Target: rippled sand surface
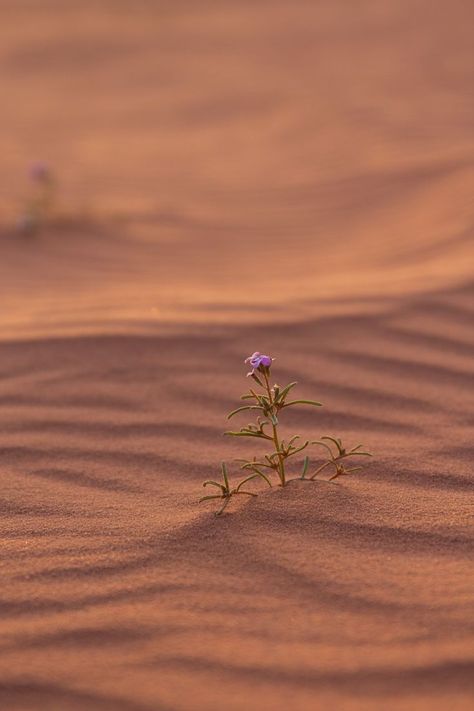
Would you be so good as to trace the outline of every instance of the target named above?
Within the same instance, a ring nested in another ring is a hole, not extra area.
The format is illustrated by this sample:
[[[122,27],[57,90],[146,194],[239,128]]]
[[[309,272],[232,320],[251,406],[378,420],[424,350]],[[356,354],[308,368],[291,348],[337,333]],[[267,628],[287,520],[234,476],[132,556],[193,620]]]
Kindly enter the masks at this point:
[[[0,67],[2,82],[0,232],[0,538],[0,707],[6,711],[159,711],[468,710],[474,701],[473,556],[473,203],[472,2],[297,2],[91,2],[0,2]],[[336,432],[352,443],[363,442],[376,455],[365,471],[337,483],[293,484],[230,507],[230,514],[216,521],[209,506],[196,504],[202,480],[217,473],[220,460],[247,454],[246,443],[224,439],[225,417],[246,387],[243,358],[256,349],[274,354],[277,380],[299,380],[301,394],[323,401],[324,409],[289,413],[287,429],[312,438]],[[34,238],[19,235],[11,228],[26,190],[23,166],[36,156],[50,161],[61,183],[53,222]]]

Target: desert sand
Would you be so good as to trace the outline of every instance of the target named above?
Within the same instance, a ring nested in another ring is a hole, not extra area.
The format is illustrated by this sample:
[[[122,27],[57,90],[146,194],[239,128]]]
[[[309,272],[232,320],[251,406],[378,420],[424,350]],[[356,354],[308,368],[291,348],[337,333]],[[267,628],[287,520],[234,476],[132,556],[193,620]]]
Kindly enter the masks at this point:
[[[471,0],[325,1],[172,1],[1,0],[0,25],[2,191],[0,197],[0,473],[1,477],[0,708],[5,711],[171,711],[468,710],[474,701],[473,444],[474,183],[472,4]],[[299,380],[299,395],[323,401],[321,410],[296,409],[285,419],[286,432],[316,438],[329,432],[375,453],[365,470],[335,482],[293,483],[232,504],[219,520],[210,504],[198,504],[203,479],[218,475],[220,462],[262,451],[258,445],[224,437],[227,416],[246,387],[244,358],[257,349],[275,356],[274,380]],[[28,189],[27,166],[34,159],[48,160],[58,179],[57,202],[49,223],[36,235],[19,235],[13,226]]]

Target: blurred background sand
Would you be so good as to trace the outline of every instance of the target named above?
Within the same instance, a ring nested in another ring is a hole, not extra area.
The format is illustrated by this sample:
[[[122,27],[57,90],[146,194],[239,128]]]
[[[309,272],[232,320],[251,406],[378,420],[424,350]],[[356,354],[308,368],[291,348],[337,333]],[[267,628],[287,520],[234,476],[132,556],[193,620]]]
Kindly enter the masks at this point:
[[[281,709],[468,709],[473,699],[472,561],[473,289],[473,6],[471,2],[301,0],[108,2],[0,0],[1,156],[0,237],[1,344],[0,430],[2,567],[0,705],[9,711]],[[290,486],[287,492],[270,492],[217,522],[196,500],[202,479],[246,448],[221,437],[227,413],[245,387],[243,358],[258,348],[276,355],[276,378],[301,381],[301,394],[324,401],[321,413],[295,412],[288,425],[313,438],[330,431],[365,443],[376,455],[367,471],[338,485]],[[22,235],[13,229],[29,189],[27,167],[35,159],[47,160],[58,181],[56,206],[48,223],[35,235]]]
[[[281,305],[317,315],[341,300],[380,299],[454,286],[472,277],[472,161],[473,139],[471,3],[393,2],[306,2],[129,2],[7,3],[1,3],[2,128],[0,146],[5,179],[1,197],[5,220],[25,193],[25,169],[33,159],[46,159],[58,176],[62,212],[87,214],[93,225],[74,224],[44,236],[42,246],[2,245],[2,283],[12,330],[80,324],[83,328],[137,319],[227,321],[229,306],[235,318],[278,318]]]

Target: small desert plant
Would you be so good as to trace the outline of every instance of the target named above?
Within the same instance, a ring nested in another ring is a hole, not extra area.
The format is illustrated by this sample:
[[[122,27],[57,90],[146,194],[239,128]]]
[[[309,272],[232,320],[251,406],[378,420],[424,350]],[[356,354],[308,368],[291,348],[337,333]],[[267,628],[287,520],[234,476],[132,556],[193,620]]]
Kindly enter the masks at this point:
[[[297,383],[293,381],[284,387],[270,383],[270,374],[273,358],[257,352],[245,360],[252,368],[246,377],[250,377],[257,384],[240,398],[247,403],[232,411],[228,416],[228,420],[241,413],[250,411],[257,413],[256,422],[250,423],[237,431],[229,431],[224,434],[235,437],[244,437],[263,440],[271,445],[272,451],[258,458],[236,460],[241,464],[240,468],[249,474],[234,487],[230,486],[226,465],[222,463],[223,484],[209,479],[202,486],[213,486],[219,488],[219,493],[203,497],[199,500],[223,499],[223,504],[216,515],[221,515],[233,496],[240,494],[256,496],[254,492],[241,490],[242,486],[252,480],[260,479],[271,487],[273,477],[277,476],[277,484],[283,487],[288,483],[288,467],[292,458],[305,451],[301,472],[292,478],[313,482],[318,475],[329,467],[331,471],[330,481],[362,468],[360,467],[345,468],[343,460],[355,456],[372,456],[369,452],[361,451],[362,445],[358,445],[350,449],[345,448],[340,438],[324,435],[319,440],[299,442],[301,436],[295,435],[287,440],[281,438],[279,429],[281,412],[287,408],[298,405],[322,406],[318,401],[303,399],[290,399],[290,394]],[[313,471],[310,465],[310,457],[305,453],[311,444],[325,449],[326,457]]]
[[[30,195],[27,198],[17,221],[17,228],[20,233],[27,234],[31,234],[37,231],[47,220],[50,214],[54,200],[56,188],[56,182],[49,166],[43,162],[36,162],[31,165],[29,172],[31,187]]]
[[[221,508],[216,514],[220,516],[230,501],[231,497],[235,495],[240,495],[257,496],[256,493],[240,490],[241,487],[247,482],[254,478],[254,475],[248,477],[242,480],[235,488],[231,489],[229,482],[226,466],[224,462],[221,462],[223,483],[212,480],[208,480],[203,483],[204,487],[211,485],[221,490],[219,494],[210,495],[202,497],[200,501],[215,499],[223,499],[224,503]]]

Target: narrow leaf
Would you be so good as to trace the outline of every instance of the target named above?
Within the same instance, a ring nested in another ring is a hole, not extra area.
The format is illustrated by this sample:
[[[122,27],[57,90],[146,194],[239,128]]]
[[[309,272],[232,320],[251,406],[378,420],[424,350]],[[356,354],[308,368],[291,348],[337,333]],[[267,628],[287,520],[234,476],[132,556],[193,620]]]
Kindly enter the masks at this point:
[[[253,462],[245,461],[245,463],[241,466],[241,470],[250,468],[254,466],[259,466],[268,468],[273,469],[273,465],[263,462],[259,462],[257,461]]]
[[[256,478],[258,478],[258,474],[256,473],[255,473],[248,477],[247,477],[240,482],[237,486],[235,490],[235,493],[238,493],[241,486],[250,481]]]
[[[332,441],[336,446],[340,454],[342,454],[342,444],[340,439],[332,437],[333,436],[322,436],[321,439],[326,439]]]
[[[254,479],[252,478],[258,477],[263,478],[269,486],[270,487],[272,487],[272,484],[268,477],[256,467],[255,466],[253,467],[249,467],[256,473],[250,477],[248,478],[250,479]],[[240,483],[238,489],[240,486],[243,482]],[[248,480],[243,480],[246,481]]]
[[[229,489],[229,484],[227,472],[227,468],[225,463],[223,462],[221,463],[223,478],[225,483],[225,487],[228,491]]]
[[[293,456],[303,450],[309,445],[309,441],[306,441],[302,446],[295,449],[290,453],[286,456],[289,457]]]
[[[271,437],[259,432],[243,431],[236,432],[232,431],[227,431],[223,433],[226,435],[238,437],[246,437],[263,438],[269,440],[273,439]]]
[[[316,469],[310,477],[309,476],[310,480],[314,480],[317,475],[322,471],[330,464],[333,462],[329,461],[328,461],[326,462]]]
[[[208,480],[203,483],[203,487],[205,487],[208,485],[212,485],[217,487],[223,490],[225,490],[225,487],[221,484],[215,481],[211,480]]]
[[[281,390],[278,397],[275,401],[276,402],[282,403],[289,392],[293,387],[297,385],[297,381],[291,383]]]
[[[245,405],[247,406],[242,406],[236,409],[230,413],[227,417],[227,419],[231,419],[235,414],[248,410],[259,410],[263,409],[259,406],[255,405]]]
[[[319,407],[323,405],[321,403],[316,401],[299,399],[300,400],[295,400],[285,403],[283,407],[288,407],[292,405],[299,404],[307,404]]]
[[[230,496],[226,496],[225,499],[224,503],[220,510],[214,515],[219,516],[223,513],[223,512],[229,503],[231,498]]]
[[[316,441],[312,441],[311,444],[322,446],[328,451],[332,459],[334,456],[334,455],[330,447],[325,443],[321,441],[317,440]]]
[[[284,452],[280,451],[274,451],[269,457],[270,461],[271,460],[275,457],[283,456],[284,454]]]
[[[305,478],[309,465],[309,461],[310,461],[308,456],[306,456],[304,460],[302,474],[301,478]]]

